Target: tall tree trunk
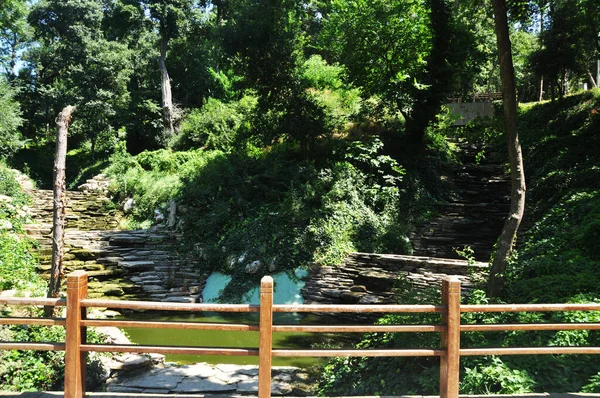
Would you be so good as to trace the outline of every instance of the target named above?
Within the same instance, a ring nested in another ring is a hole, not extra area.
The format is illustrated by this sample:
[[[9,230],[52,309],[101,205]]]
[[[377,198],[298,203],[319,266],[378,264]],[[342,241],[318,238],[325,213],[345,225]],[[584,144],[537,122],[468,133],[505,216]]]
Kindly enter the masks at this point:
[[[566,68],[562,68],[561,77],[560,93],[560,97],[562,98],[567,95],[568,88],[567,83],[567,72]]]
[[[174,134],[174,126],[173,107],[170,80],[165,62],[168,43],[168,38],[162,38],[161,43],[160,54],[158,60],[161,75],[162,108],[163,112],[163,124],[165,135],[167,139]]]
[[[592,87],[597,88],[598,86],[598,85],[594,79],[594,78],[590,71],[588,69],[588,76],[590,80]]]
[[[49,287],[47,297],[52,298],[59,297],[60,290],[63,273],[63,261],[65,216],[66,213],[65,176],[67,144],[68,126],[71,120],[72,114],[75,108],[72,106],[66,106],[59,114],[56,120],[56,149],[53,172],[54,181],[53,194],[53,228],[52,251],[52,263]],[[47,315],[51,315],[52,307],[46,309]]]
[[[544,31],[544,8],[540,3],[540,34],[539,39],[540,37],[540,44],[542,41],[542,35]],[[539,99],[538,102],[544,101],[543,100],[543,96],[544,90],[543,92],[544,84],[544,78],[543,73],[540,77],[539,95]]]
[[[417,102],[410,116],[406,121],[406,130],[416,147],[423,147],[427,127],[439,113],[443,102],[447,96],[454,76],[454,66],[463,60],[457,59],[452,47],[452,42],[455,32],[451,23],[452,11],[450,0],[428,0],[427,3],[430,9],[430,22],[432,30],[432,36],[431,40],[432,50],[428,58],[428,74],[424,79],[430,87],[416,95]]]
[[[493,75],[494,75],[498,62],[497,58],[493,63],[492,65],[492,69],[491,69],[489,74],[488,75],[488,79],[487,92],[490,93],[493,91],[491,90]]]
[[[596,83],[596,87],[600,87],[600,59],[598,59],[597,62],[597,68]],[[600,39],[599,42],[600,44]],[[600,54],[599,55],[600,57]]]
[[[497,244],[497,249],[491,266],[487,289],[488,295],[495,297],[501,295],[505,281],[504,274],[511,253],[519,226],[523,217],[525,205],[525,193],[526,189],[522,153],[517,130],[517,109],[514,71],[509,33],[505,0],[492,0],[493,10],[495,18],[495,29],[499,54],[503,98],[505,135],[507,139],[511,178],[511,196],[510,211]]]

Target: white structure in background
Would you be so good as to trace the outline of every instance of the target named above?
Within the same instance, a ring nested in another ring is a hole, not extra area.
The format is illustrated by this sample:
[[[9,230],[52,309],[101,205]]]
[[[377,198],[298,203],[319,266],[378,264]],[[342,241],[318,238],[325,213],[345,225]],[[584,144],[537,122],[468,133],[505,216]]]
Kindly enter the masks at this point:
[[[450,98],[447,103],[444,104],[457,119],[453,123],[454,126],[463,126],[478,117],[490,117],[494,116],[494,109],[492,101],[497,99],[501,99],[501,93],[491,92],[492,93],[474,94],[472,97],[472,102],[463,102],[461,98]]]

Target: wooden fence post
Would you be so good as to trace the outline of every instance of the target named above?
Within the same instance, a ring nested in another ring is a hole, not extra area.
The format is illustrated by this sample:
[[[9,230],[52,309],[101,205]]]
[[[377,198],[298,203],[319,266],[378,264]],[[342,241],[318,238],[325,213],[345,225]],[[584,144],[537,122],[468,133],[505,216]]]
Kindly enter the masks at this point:
[[[67,276],[66,338],[65,347],[65,369],[64,392],[65,398],[82,398],[85,396],[86,368],[86,353],[81,351],[81,344],[86,342],[86,328],[81,326],[81,319],[85,318],[86,308],[81,306],[81,300],[87,298],[88,286],[88,279],[86,271],[75,271]]]
[[[442,315],[442,322],[446,327],[445,331],[441,333],[441,347],[446,349],[446,353],[440,357],[440,398],[457,398],[459,393],[460,359],[460,312],[461,284],[459,278],[452,276],[442,280],[442,303],[446,306],[446,310]]]
[[[271,378],[272,356],[272,337],[273,315],[273,278],[269,276],[264,276],[261,281],[260,300],[260,316],[259,349],[259,369],[258,392],[258,398],[270,398],[271,394]]]

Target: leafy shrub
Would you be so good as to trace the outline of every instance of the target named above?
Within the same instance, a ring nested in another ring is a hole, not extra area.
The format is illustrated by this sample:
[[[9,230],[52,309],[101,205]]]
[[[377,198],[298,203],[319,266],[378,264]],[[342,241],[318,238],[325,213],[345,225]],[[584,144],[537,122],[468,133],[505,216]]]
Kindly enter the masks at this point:
[[[22,190],[13,171],[0,164],[0,213],[0,222],[2,226],[0,230],[0,290],[15,289],[37,292],[42,289],[43,284],[36,272],[37,259],[32,253],[33,245],[32,241],[26,237],[19,236],[16,232],[22,232],[21,228],[22,224],[31,221],[27,205],[30,199]]]
[[[302,65],[300,73],[300,79],[304,87],[307,87],[309,95],[324,109],[324,121],[326,129],[332,131],[339,131],[344,129],[347,123],[357,116],[361,109],[361,104],[360,91],[343,83],[342,78],[344,68],[337,65],[329,65],[318,55],[313,55]]]
[[[0,163],[0,195],[5,195],[11,197],[15,203],[24,204],[28,204],[29,200],[28,196],[22,192],[20,185],[16,178],[15,172],[2,163]]]
[[[476,365],[473,368],[465,367],[461,388],[463,391],[467,391],[471,394],[483,394],[487,395],[496,394],[518,394],[530,392],[535,383],[532,377],[525,371],[510,368],[499,357],[491,357],[490,362]]]
[[[23,291],[32,291],[38,293],[43,291],[44,283],[36,272],[37,259],[33,253],[32,242],[25,238],[22,238],[15,234],[7,232],[0,232],[0,290],[17,289]]]
[[[301,68],[301,80],[306,87],[312,87],[320,90],[325,89],[340,89],[344,84],[341,78],[344,71],[344,67],[337,65],[330,65],[319,55],[312,55],[309,59],[305,61]]]
[[[587,393],[596,393],[600,392],[600,373],[599,371],[596,375],[592,376],[589,380],[589,384],[588,384],[583,387],[582,388],[582,392]]]
[[[236,140],[240,129],[249,129],[249,117],[252,113],[256,105],[257,101],[255,97],[251,96],[244,96],[238,101],[226,102],[213,98],[209,98],[202,108],[194,110],[185,116],[181,124],[181,130],[173,146],[179,149],[206,147],[211,149],[228,150],[232,149]]]
[[[307,265],[313,262],[336,263],[341,261],[347,252],[364,248],[363,242],[378,242],[383,246],[388,231],[396,226],[397,218],[392,204],[396,196],[375,198],[372,187],[364,174],[346,161],[318,169],[308,161],[299,162],[290,157],[290,153],[262,152],[253,158],[237,155],[217,156],[202,170],[185,181],[181,197],[182,204],[188,209],[183,224],[184,231],[199,247],[198,255],[204,257],[207,267],[245,276],[244,266],[247,262],[258,260],[274,269],[282,270]],[[406,241],[399,238],[401,242],[397,247],[386,246],[389,251],[406,252]],[[394,230],[401,238],[403,231]],[[248,279],[248,284],[256,282]]]
[[[2,350],[0,354],[0,389],[7,391],[46,391],[63,389],[63,384],[65,371],[64,367],[65,355],[64,351],[29,351]],[[0,331],[4,340],[27,343],[32,342],[65,342],[65,327],[27,326],[4,326]],[[87,364],[88,368],[87,376],[89,380],[88,385],[92,382],[91,378],[101,365],[98,354],[88,356]],[[101,344],[106,343],[106,337],[91,327],[88,331],[87,340],[93,344]]]
[[[210,159],[219,155],[219,151],[206,152],[199,150],[184,152],[174,152],[170,150],[145,151],[134,157],[128,154],[121,148],[112,156],[109,168],[106,171],[113,181],[111,189],[116,201],[123,201],[128,198],[132,198],[135,202],[133,218],[137,221],[142,221],[152,219],[155,210],[164,210],[168,205],[169,201],[179,195],[182,185],[181,179],[187,175],[201,170]]]

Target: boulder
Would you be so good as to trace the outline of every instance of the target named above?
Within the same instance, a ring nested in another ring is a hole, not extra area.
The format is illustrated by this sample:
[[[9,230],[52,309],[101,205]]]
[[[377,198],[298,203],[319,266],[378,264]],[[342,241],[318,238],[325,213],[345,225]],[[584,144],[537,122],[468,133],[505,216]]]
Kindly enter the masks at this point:
[[[256,260],[246,265],[245,269],[246,273],[251,274],[255,274],[261,269],[263,265],[261,261],[260,260]]]

